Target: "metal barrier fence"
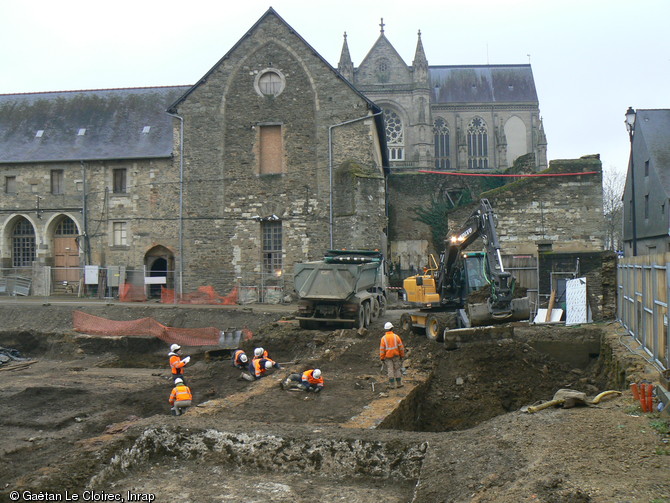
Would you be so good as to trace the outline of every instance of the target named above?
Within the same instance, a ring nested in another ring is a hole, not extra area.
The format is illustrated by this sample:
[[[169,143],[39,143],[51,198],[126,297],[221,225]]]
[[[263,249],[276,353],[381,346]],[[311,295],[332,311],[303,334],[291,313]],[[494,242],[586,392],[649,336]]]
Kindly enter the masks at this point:
[[[293,290],[293,276],[287,274],[280,276],[256,273],[237,276],[231,285],[219,287],[219,291],[211,285],[202,286],[175,296],[175,284],[178,280],[176,271],[162,271],[158,274],[149,272],[146,268],[128,269],[123,266],[95,266],[59,268],[34,264],[31,268],[0,268],[0,296],[15,296],[88,298],[140,302],[150,300],[168,303],[229,304],[232,297],[237,304],[263,303],[270,304],[277,304],[289,301]]]
[[[670,299],[670,253],[621,258],[618,263],[617,278],[618,291],[617,300],[617,316],[620,322],[641,345],[650,357],[650,360],[663,370],[670,369],[670,351],[668,341],[668,299]]]

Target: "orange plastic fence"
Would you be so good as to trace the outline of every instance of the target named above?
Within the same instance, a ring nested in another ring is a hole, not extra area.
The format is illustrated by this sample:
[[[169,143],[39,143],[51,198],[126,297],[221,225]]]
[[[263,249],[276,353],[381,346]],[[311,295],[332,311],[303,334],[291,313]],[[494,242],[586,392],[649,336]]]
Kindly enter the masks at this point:
[[[122,302],[143,302],[147,300],[147,298],[143,287],[139,286],[129,283],[124,283],[119,289],[119,300]]]
[[[200,286],[195,293],[183,294],[177,303],[182,304],[207,304],[230,305],[236,305],[238,302],[238,291],[236,286],[227,296],[219,296],[212,286]],[[171,304],[175,303],[175,293],[174,289],[169,289],[161,287],[161,303]]]
[[[176,328],[164,326],[152,318],[145,318],[129,321],[118,321],[102,318],[79,311],[73,311],[73,318],[74,331],[93,335],[112,336],[155,336],[170,344],[175,343],[186,346],[201,346],[218,345],[222,333],[216,327],[196,328]],[[252,335],[244,333],[245,338]]]

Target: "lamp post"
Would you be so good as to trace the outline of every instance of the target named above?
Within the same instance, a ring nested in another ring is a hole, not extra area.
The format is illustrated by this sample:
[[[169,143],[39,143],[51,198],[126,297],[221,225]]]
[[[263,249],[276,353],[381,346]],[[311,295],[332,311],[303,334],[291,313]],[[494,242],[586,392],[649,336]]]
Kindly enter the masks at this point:
[[[634,127],[636,118],[636,111],[631,107],[629,107],[625,115],[625,122],[627,130],[629,134],[630,146],[630,151],[629,164],[631,176],[631,189],[632,195],[631,199],[632,233],[632,242],[633,256],[637,256],[637,245],[636,222],[636,208],[635,185],[635,176],[633,150]]]

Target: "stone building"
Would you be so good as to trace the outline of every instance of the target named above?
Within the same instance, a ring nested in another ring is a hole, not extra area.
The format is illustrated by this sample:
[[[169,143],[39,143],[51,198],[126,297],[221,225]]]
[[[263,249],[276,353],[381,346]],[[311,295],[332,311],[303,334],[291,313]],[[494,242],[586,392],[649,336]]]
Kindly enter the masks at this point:
[[[6,95],[0,97],[0,172],[5,186],[0,205],[1,264],[33,279],[33,293],[53,291],[53,284],[82,284],[81,265],[105,266],[107,286],[120,280],[154,283],[185,292],[207,285],[226,293],[234,284],[281,285],[294,262],[320,258],[328,248],[386,248],[385,182],[383,166],[387,166],[382,111],[341,76],[271,8],[227,54],[192,87],[157,88]],[[98,276],[91,282],[102,287]]]
[[[661,254],[670,251],[670,175],[670,109],[640,109],[636,111],[630,108],[626,119],[632,119],[630,126],[631,142],[631,151],[623,198],[623,211],[624,253],[626,257],[641,255]]]
[[[248,31],[194,86],[0,95],[0,175],[4,192],[0,202],[0,293],[9,283],[3,277],[30,278],[33,295],[62,290],[113,294],[124,282],[138,285],[152,296],[160,295],[163,287],[187,294],[209,285],[221,296],[237,286],[261,299],[292,291],[293,263],[320,258],[328,248],[381,249],[403,272],[425,265],[428,253],[439,251],[445,225],[459,222],[458,214],[437,213],[437,226],[418,220],[417,214],[440,201],[452,202],[467,192],[476,198],[483,190],[462,179],[427,173],[422,170],[480,174],[504,169],[521,158],[532,173],[546,166],[546,145],[530,66],[429,67],[419,38],[413,67],[406,66],[383,33],[358,69],[353,67],[345,39],[339,71],[333,68],[271,8]],[[560,251],[596,250],[601,242],[597,228],[602,219],[601,175],[508,185],[494,200],[504,224],[500,238],[511,253],[534,254],[540,241],[548,240]],[[573,240],[576,227],[584,239]]]
[[[530,65],[429,65],[419,32],[414,58],[411,66],[405,63],[386,36],[382,19],[380,35],[358,67],[354,67],[345,34],[338,70],[358,89],[384,109],[390,165],[391,169],[434,169],[448,171],[484,171],[503,170],[512,166],[516,159],[529,153],[534,154],[536,171],[547,167],[547,143],[539,110],[539,102]]]

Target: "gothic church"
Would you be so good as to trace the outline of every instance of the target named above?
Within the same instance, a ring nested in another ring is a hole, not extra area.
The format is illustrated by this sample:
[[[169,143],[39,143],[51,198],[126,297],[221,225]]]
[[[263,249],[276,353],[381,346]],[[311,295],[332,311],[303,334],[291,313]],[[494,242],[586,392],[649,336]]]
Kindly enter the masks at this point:
[[[386,137],[391,171],[414,169],[455,171],[476,170],[503,170],[511,167],[517,158],[528,153],[534,154],[536,171],[547,167],[547,143],[540,115],[538,98],[530,64],[504,65],[451,65],[429,66],[419,32],[414,59],[411,67],[405,63],[386,36],[382,19],[380,36],[358,67],[354,67],[345,35],[338,68],[339,72],[371,100],[383,108],[386,122]]]

